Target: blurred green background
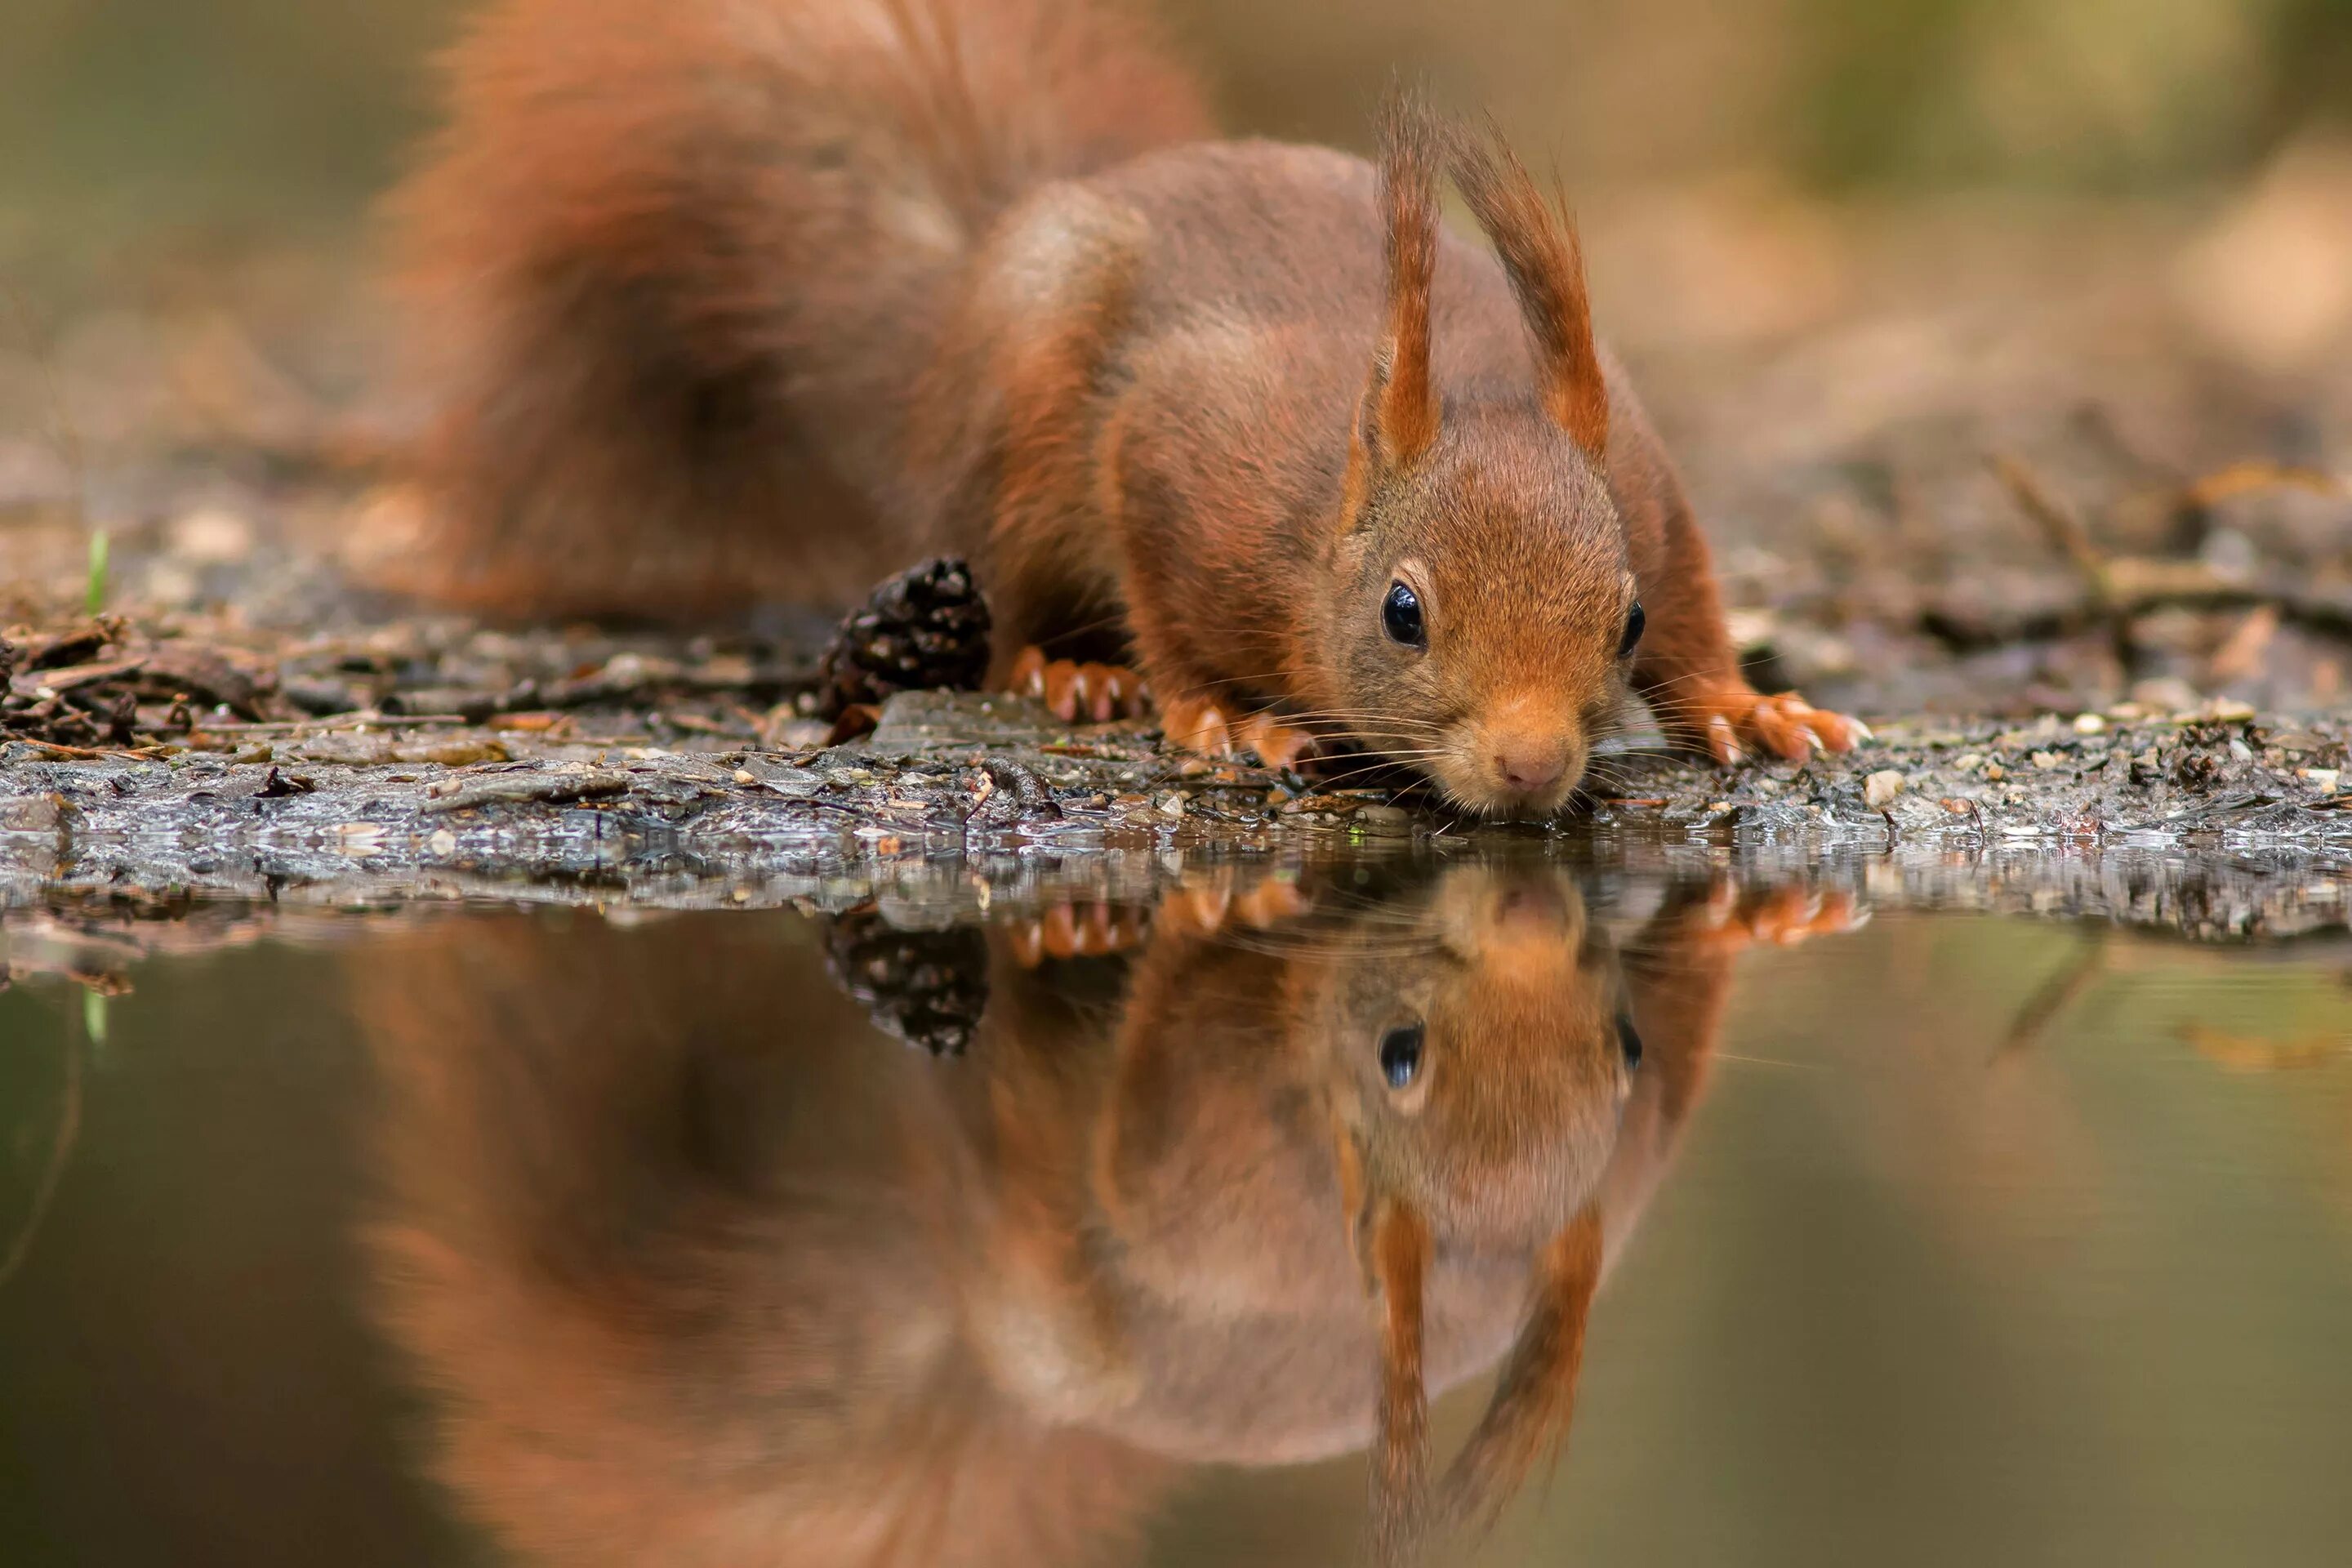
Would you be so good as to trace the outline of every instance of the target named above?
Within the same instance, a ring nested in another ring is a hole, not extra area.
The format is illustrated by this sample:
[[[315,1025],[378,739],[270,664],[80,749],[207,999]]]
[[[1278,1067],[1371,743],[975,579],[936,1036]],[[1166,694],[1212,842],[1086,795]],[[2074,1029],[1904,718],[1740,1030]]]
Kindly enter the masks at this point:
[[[2352,0],[1173,0],[1162,6],[1209,67],[1238,126],[1352,141],[1366,101],[1393,66],[1427,69],[1449,94],[1486,100],[1519,135],[1553,147],[1562,172],[1583,183],[1676,177],[1760,164],[1828,191],[2000,184],[2140,192],[2231,177],[2323,118],[2352,113]],[[0,221],[47,229],[63,223],[100,235],[163,224],[303,224],[349,218],[392,174],[431,107],[429,57],[467,7],[458,0],[11,0],[0,58]]]

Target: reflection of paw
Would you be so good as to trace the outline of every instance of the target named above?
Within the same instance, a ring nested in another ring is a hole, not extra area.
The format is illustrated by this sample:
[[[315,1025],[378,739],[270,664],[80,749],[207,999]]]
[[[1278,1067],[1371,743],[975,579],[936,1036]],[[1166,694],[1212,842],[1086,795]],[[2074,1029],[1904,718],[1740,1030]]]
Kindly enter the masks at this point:
[[[1162,731],[1170,743],[1209,756],[1225,758],[1253,751],[1268,768],[1289,769],[1312,750],[1313,738],[1302,731],[1282,724],[1268,712],[1236,718],[1227,713],[1216,701],[1202,697],[1182,697],[1169,701],[1162,708]]]
[[[1767,697],[1739,684],[1715,689],[1685,705],[1680,721],[1719,763],[1728,765],[1742,761],[1750,752],[1761,752],[1790,761],[1805,761],[1817,748],[1842,753],[1870,735],[1866,727],[1846,716],[1813,708],[1794,692]]]
[[[1168,930],[1207,936],[1237,923],[1263,931],[1303,912],[1309,906],[1294,881],[1268,876],[1237,895],[1232,891],[1230,876],[1202,885],[1181,888],[1165,896],[1156,919]]]
[[[1077,905],[1056,905],[1037,918],[1014,922],[1010,936],[1013,957],[1024,968],[1035,968],[1048,958],[1062,959],[1106,954],[1137,946],[1150,925],[1145,911],[1100,904]]]
[[[1703,935],[1713,944],[1734,951],[1758,942],[1788,947],[1816,935],[1844,933],[1867,923],[1870,912],[1843,889],[1822,891],[1787,886],[1744,895],[1736,883],[1725,882],[1714,888],[1697,920]]]
[[[1022,649],[1006,680],[1008,691],[1042,700],[1057,717],[1071,723],[1088,719],[1097,723],[1139,716],[1150,710],[1150,696],[1139,677],[1130,668],[1103,664],[1049,659],[1042,648],[1033,646]]]

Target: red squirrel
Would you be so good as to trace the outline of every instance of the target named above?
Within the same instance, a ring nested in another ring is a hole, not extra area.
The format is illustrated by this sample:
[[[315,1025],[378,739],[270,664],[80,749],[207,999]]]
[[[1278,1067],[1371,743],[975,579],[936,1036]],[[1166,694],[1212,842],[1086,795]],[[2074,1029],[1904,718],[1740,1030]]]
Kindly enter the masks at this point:
[[[514,610],[709,610],[765,595],[843,595],[929,552],[973,558],[1001,627],[992,684],[1037,692],[1063,717],[1108,719],[1154,700],[1172,742],[1286,765],[1317,748],[1364,751],[1414,767],[1459,806],[1495,816],[1543,816],[1562,807],[1639,692],[1676,738],[1723,761],[1846,749],[1865,732],[1853,721],[1750,688],[1733,658],[1704,538],[1623,372],[1593,336],[1577,232],[1495,134],[1444,121],[1399,96],[1383,117],[1378,164],[1325,148],[1213,139],[1199,92],[1142,20],[1103,0],[498,0],[453,52],[454,120],[401,197],[417,339],[437,409],[419,479],[467,593]],[[1492,249],[1444,230],[1437,204],[1449,174]]]

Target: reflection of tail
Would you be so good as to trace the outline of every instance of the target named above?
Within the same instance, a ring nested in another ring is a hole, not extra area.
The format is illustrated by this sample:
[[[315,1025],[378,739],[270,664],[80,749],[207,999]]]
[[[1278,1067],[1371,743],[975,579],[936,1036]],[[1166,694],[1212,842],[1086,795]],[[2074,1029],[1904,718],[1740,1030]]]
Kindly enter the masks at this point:
[[[353,1014],[369,1036],[386,1089],[380,1140],[384,1212],[367,1237],[379,1316],[438,1398],[437,1474],[505,1543],[530,1558],[570,1564],[726,1564],[790,1561],[799,1568],[1099,1563],[1120,1556],[1160,1468],[1111,1441],[1038,1424],[1003,1400],[974,1367],[961,1326],[950,1214],[952,1131],[929,1094],[928,1059],[877,1041],[846,1002],[832,1000],[813,949],[777,946],[773,924],[720,917],[618,931],[585,920],[561,932],[532,922],[442,926],[352,972]],[[779,1026],[778,998],[798,1010]]]

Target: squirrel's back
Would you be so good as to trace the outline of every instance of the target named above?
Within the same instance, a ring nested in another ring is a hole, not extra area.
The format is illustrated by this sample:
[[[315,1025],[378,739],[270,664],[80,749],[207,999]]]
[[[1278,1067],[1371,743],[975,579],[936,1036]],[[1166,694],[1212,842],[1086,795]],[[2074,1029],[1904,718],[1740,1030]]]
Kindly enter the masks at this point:
[[[895,538],[881,498],[898,480],[912,387],[932,353],[961,262],[999,211],[1040,182],[1093,172],[1152,147],[1206,134],[1208,117],[1190,78],[1118,0],[500,0],[452,53],[452,123],[397,202],[423,392],[434,412],[420,471],[447,590],[509,610],[713,609],[764,597],[851,595],[921,542]]]

